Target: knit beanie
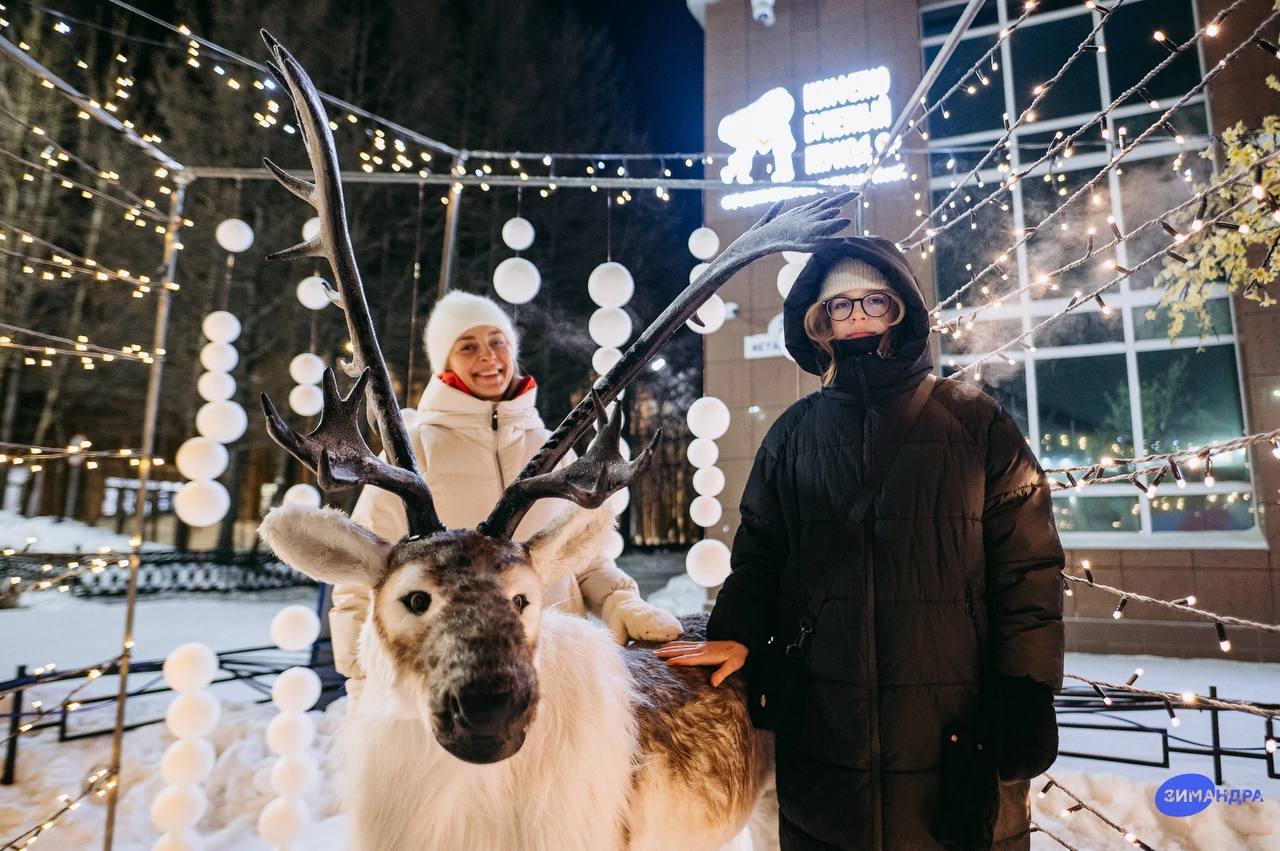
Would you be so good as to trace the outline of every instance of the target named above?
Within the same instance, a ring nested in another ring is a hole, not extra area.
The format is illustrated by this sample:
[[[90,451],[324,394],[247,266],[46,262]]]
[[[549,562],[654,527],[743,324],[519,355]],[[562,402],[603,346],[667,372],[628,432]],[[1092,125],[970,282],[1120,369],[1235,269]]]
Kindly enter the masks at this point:
[[[436,303],[428,320],[424,334],[424,341],[433,374],[439,374],[446,371],[450,353],[457,338],[470,328],[483,325],[496,326],[506,335],[511,352],[513,361],[518,361],[518,336],[508,315],[498,304],[486,297],[456,290],[449,292]]]
[[[839,260],[830,267],[823,279],[817,301],[821,302],[846,292],[859,289],[884,291],[898,303],[897,319],[893,324],[900,322],[905,314],[905,305],[883,274],[872,265],[861,259],[847,257]]]

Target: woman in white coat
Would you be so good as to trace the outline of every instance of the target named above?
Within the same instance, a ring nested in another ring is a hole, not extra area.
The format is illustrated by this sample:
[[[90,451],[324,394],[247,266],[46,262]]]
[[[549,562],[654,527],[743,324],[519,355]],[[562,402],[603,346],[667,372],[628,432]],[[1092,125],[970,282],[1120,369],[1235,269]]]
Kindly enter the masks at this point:
[[[518,337],[506,313],[490,299],[454,290],[437,303],[427,323],[425,343],[433,375],[422,396],[414,416],[405,418],[417,461],[429,485],[441,520],[448,528],[473,528],[486,518],[505,489],[550,436],[536,408],[536,381],[518,370]],[[620,644],[632,639],[667,642],[681,635],[680,623],[671,615],[644,602],[634,581],[602,554],[583,571],[546,589],[546,605],[584,615],[589,611],[600,617]],[[357,660],[357,640],[370,608],[367,590],[341,585],[334,588],[330,619],[335,665],[348,679],[348,693],[357,697],[363,675]],[[408,533],[403,504],[396,496],[370,485],[362,491],[351,517],[359,524],[391,541]],[[562,499],[542,499],[536,503],[521,522],[515,539],[528,538],[570,505]]]

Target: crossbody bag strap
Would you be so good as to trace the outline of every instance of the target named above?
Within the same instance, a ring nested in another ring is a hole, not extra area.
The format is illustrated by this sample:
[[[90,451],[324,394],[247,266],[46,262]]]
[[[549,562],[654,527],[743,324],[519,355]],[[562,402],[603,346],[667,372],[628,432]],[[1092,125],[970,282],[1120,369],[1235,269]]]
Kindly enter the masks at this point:
[[[862,489],[847,515],[843,529],[853,529],[859,526],[877,494],[887,474],[891,468],[906,437],[913,427],[930,396],[936,383],[936,377],[929,373],[916,388],[906,407],[889,433],[890,439],[873,463]],[[803,654],[808,637],[813,633],[818,611],[826,601],[838,570],[828,570],[827,578],[820,593],[811,595],[800,620],[799,631],[794,641],[786,647],[787,655],[797,656]]]

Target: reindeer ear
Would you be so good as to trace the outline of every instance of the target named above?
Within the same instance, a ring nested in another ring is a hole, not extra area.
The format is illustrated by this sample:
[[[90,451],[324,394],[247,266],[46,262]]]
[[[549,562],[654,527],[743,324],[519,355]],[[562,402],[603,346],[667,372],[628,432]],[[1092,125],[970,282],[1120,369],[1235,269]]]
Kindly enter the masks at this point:
[[[273,509],[259,526],[259,535],[285,563],[314,579],[332,584],[349,583],[372,588],[385,571],[393,545],[358,525],[340,510],[328,507],[315,508],[291,504],[286,504]]]
[[[606,505],[593,510],[574,506],[562,513],[548,526],[528,540],[526,544],[531,564],[546,583],[583,569],[600,554],[609,533],[615,527],[616,517]]]

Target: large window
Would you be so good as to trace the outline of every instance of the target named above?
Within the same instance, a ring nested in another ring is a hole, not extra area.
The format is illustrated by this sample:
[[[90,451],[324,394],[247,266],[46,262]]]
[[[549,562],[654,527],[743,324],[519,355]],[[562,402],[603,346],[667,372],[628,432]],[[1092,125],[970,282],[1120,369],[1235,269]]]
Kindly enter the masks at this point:
[[[1204,338],[1196,327],[1172,342],[1153,282],[1155,263],[1109,290],[1102,306],[1092,301],[1033,335],[1014,357],[983,363],[979,380],[1011,412],[1045,467],[1092,464],[1105,459],[1184,449],[1241,435],[1244,427],[1231,304],[1223,288],[1210,303],[1214,333]],[[963,323],[961,334],[942,336],[944,370],[958,368],[1063,309],[1074,290],[1093,289],[1114,274],[1101,265],[1106,259],[1131,267],[1167,244],[1168,236],[1154,227],[1058,278],[1056,289],[1029,287],[1045,272],[1084,256],[1089,227],[1105,242],[1110,218],[1124,231],[1188,199],[1212,168],[1199,154],[1208,144],[1207,105],[1202,91],[1178,111],[1169,132],[1159,131],[1127,155],[1122,165],[1043,228],[1042,221],[1096,175],[1110,157],[1098,127],[1085,132],[1069,157],[1054,158],[1017,184],[1007,198],[937,236],[933,257],[939,299],[948,297],[994,260],[1001,270],[983,280],[989,292],[974,287],[943,317],[954,318],[1002,293],[1028,288]],[[1004,113],[1017,117],[1101,19],[1083,3],[1042,2],[982,66],[972,88],[963,85],[929,123],[930,206],[938,206],[1003,133]],[[1101,30],[1100,50],[1085,51],[1037,108],[1034,121],[1016,129],[1012,143],[977,176],[934,220],[941,225],[988,194],[1011,169],[1024,170],[1063,134],[1070,134],[1168,55],[1151,36],[1157,25],[1175,42],[1188,38],[1197,27],[1192,0],[1128,0]],[[1128,484],[1105,484],[1055,494],[1054,508],[1059,530],[1124,543],[1128,533],[1237,533],[1255,528],[1254,503],[1245,452],[1215,459],[1215,483],[1206,485],[1202,471],[1188,470],[1184,489],[1165,485],[1150,499]],[[1113,112],[1112,127],[1134,137],[1200,80],[1199,58],[1193,53],[1178,60]],[[1021,0],[989,0],[928,99],[932,104],[983,55],[1023,10]],[[923,55],[928,65],[965,4],[942,3],[922,9]],[[1035,235],[1016,251],[1000,257],[1026,228]]]

